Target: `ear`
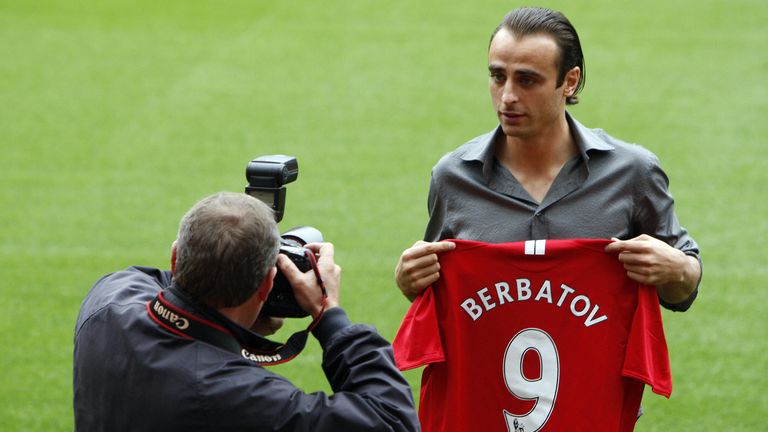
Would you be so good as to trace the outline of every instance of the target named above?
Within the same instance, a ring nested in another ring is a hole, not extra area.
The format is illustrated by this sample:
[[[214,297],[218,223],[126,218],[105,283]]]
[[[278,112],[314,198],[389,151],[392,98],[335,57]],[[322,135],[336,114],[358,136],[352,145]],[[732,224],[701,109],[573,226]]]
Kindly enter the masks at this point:
[[[573,96],[576,91],[581,75],[581,70],[577,65],[567,72],[563,83],[564,93],[566,97]]]
[[[258,289],[258,296],[262,303],[265,303],[273,286],[274,280],[277,270],[278,269],[274,266],[270,268],[267,274],[262,281]]]
[[[177,250],[177,242],[175,239],[171,247],[171,253],[170,257],[171,263],[171,272],[174,273],[175,271],[176,264]]]

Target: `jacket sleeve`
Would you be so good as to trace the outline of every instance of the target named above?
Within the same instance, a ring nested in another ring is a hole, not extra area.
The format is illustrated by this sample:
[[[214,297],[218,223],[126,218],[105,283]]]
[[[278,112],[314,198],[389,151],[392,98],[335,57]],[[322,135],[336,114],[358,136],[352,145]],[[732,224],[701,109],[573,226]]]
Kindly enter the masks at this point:
[[[370,326],[351,324],[345,312],[338,307],[328,311],[323,319],[313,333],[318,339],[324,351],[323,360],[323,368],[335,394],[330,398],[350,423],[347,427],[329,425],[328,430],[357,430],[416,431],[420,428],[409,384],[396,367],[391,345]],[[327,430],[321,427],[316,430]]]
[[[306,393],[281,376],[260,367],[238,367],[234,374],[225,378],[215,377],[220,386],[205,385],[205,389],[211,393],[203,399],[215,405],[196,410],[195,415],[202,415],[201,424],[215,424],[218,430],[246,430],[279,432],[385,432],[421,431],[409,384],[396,368],[391,345],[370,326],[352,324],[342,308],[329,309],[313,332],[323,348],[323,369],[334,393],[329,395],[323,392]]]

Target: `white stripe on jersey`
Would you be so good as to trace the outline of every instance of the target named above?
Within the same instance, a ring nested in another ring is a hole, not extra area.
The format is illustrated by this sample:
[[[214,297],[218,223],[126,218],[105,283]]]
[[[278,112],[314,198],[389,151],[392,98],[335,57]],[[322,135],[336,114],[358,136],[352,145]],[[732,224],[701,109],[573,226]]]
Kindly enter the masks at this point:
[[[545,255],[546,244],[546,240],[529,240],[525,242],[525,255]]]

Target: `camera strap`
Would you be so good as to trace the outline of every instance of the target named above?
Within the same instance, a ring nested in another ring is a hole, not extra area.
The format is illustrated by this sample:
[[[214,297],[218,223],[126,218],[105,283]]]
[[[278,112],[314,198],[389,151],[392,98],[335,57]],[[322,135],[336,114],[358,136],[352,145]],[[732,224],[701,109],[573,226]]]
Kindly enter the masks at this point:
[[[305,330],[292,334],[286,342],[281,344],[267,339],[232,322],[214,309],[193,301],[184,295],[177,287],[173,286],[160,292],[154,299],[147,303],[147,310],[153,320],[168,331],[184,338],[202,341],[238,355],[261,366],[266,366],[284,363],[296,357],[305,347],[309,332],[315,327],[322,317],[326,301],[326,291],[315,265],[312,265],[323,291],[323,304],[321,312]]]

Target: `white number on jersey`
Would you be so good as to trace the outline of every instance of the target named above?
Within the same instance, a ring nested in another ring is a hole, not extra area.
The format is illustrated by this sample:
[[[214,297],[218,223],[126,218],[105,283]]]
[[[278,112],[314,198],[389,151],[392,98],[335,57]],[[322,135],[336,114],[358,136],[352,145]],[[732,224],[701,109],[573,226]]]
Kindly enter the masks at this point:
[[[508,389],[513,395],[522,400],[536,400],[535,406],[528,412],[521,415],[513,414],[504,409],[504,415],[509,432],[532,432],[539,431],[548,420],[554,407],[559,385],[560,365],[556,346],[550,335],[542,330],[534,328],[529,328],[521,331],[512,338],[505,352],[503,367],[504,380]],[[538,356],[540,363],[540,377],[530,379],[523,374],[523,360],[528,351],[534,351]]]

